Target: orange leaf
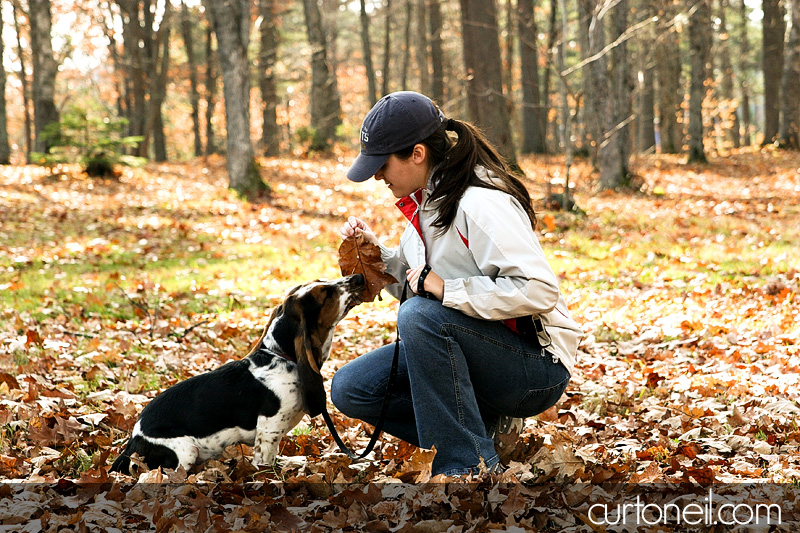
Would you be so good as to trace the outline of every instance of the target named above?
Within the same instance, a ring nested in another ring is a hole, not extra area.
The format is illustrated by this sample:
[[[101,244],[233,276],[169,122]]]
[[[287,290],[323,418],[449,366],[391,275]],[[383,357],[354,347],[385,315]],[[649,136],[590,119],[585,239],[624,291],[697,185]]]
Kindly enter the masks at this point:
[[[554,231],[556,228],[556,222],[555,217],[548,213],[543,216],[542,221],[545,225],[547,227],[548,231]]]

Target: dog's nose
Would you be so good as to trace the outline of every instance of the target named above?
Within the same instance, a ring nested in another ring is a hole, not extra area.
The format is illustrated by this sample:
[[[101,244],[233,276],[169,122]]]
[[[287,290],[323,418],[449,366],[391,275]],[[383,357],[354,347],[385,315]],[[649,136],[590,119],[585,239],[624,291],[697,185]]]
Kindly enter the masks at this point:
[[[351,278],[352,282],[359,286],[363,286],[365,283],[365,279],[363,275],[364,274],[359,273],[351,276]]]

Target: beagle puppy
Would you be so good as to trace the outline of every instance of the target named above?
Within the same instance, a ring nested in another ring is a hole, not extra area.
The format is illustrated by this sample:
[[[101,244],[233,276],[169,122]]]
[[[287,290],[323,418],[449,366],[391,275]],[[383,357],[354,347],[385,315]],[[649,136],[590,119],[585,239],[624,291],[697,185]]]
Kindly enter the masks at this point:
[[[219,455],[229,444],[244,443],[254,447],[254,465],[269,465],[274,461],[281,438],[299,423],[305,413],[313,417],[321,413],[327,400],[320,368],[329,356],[335,327],[353,307],[362,301],[361,296],[366,286],[363,275],[356,274],[333,281],[319,280],[295,287],[274,311],[260,339],[246,357],[174,385],[155,397],[140,414],[126,448],[113,464],[111,470],[129,474],[132,454],[137,453],[150,469],[183,467],[188,470],[194,464]]]

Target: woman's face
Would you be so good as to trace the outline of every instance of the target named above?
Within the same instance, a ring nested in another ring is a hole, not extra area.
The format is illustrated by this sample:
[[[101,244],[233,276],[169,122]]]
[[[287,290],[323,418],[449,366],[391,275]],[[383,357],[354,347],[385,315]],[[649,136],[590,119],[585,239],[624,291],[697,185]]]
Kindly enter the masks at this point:
[[[410,195],[417,190],[426,186],[429,173],[429,167],[426,157],[426,147],[421,144],[417,144],[409,158],[403,159],[393,154],[373,177],[377,180],[381,180],[385,183],[396,198],[402,198]]]

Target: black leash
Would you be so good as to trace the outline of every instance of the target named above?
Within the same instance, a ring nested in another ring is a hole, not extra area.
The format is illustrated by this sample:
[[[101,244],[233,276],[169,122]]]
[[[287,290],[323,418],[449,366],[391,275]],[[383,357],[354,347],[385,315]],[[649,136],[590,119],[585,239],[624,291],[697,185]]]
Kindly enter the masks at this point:
[[[370,441],[364,451],[359,455],[351,451],[342,440],[335,427],[329,413],[326,405],[322,413],[322,415],[331,434],[342,452],[352,459],[361,459],[367,456],[373,449],[377,441],[381,434],[388,410],[390,393],[394,385],[398,371],[399,361],[400,342],[399,331],[397,332],[391,369],[382,407],[380,414]],[[400,306],[406,301],[406,292],[409,286],[407,280],[404,285],[400,300]]]

